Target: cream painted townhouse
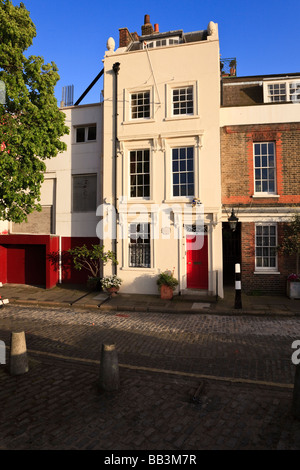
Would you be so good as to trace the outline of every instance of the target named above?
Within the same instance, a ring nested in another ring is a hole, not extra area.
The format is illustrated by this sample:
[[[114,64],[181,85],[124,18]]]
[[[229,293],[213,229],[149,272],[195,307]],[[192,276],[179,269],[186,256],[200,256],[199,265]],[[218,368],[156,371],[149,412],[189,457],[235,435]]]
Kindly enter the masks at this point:
[[[119,46],[116,50],[114,38],[109,38],[104,61],[103,142],[103,185],[104,205],[101,214],[112,225],[112,230],[103,230],[104,247],[116,250],[118,259],[117,274],[123,280],[121,292],[158,294],[156,280],[159,273],[167,269],[174,271],[174,275],[179,281],[178,291],[182,293],[209,293],[222,295],[222,227],[217,221],[221,213],[221,188],[219,118],[220,96],[220,57],[217,25],[210,21],[207,29],[186,34],[181,30],[160,33],[157,25],[152,26],[147,14],[140,36],[123,27],[119,31]],[[104,268],[105,274],[110,274],[113,268],[109,265]]]

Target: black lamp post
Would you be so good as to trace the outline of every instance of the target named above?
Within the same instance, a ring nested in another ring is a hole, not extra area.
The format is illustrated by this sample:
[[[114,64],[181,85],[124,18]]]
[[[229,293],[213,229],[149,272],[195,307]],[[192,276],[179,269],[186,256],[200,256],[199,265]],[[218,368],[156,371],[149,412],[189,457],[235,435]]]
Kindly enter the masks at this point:
[[[235,303],[234,308],[237,309],[242,308],[241,289],[241,277],[240,264],[236,264],[235,267]],[[232,214],[228,218],[229,226],[233,233],[236,229],[238,221],[238,217],[236,216],[233,207],[231,213]]]

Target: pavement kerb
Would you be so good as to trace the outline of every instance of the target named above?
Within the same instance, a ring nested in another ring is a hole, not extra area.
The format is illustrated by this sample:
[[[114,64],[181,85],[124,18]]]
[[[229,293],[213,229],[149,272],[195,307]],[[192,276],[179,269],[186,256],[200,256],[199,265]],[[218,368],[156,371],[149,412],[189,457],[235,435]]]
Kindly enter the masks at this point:
[[[98,304],[80,304],[75,301],[74,303],[70,302],[41,301],[39,300],[28,300],[24,299],[22,300],[10,299],[10,305],[27,305],[25,306],[33,305],[42,307],[46,306],[49,307],[74,308],[84,310],[88,310],[92,309],[96,310],[115,311],[163,313],[176,314],[194,314],[203,315],[210,314],[214,315],[235,316],[248,315],[252,317],[256,316],[260,317],[267,316],[275,316],[288,317],[299,316],[300,312],[296,313],[291,311],[281,311],[275,310],[271,312],[267,310],[262,310],[260,311],[256,310],[227,308],[221,309],[211,309],[207,308],[199,309],[175,309],[163,307],[145,307],[137,306],[139,307],[124,305],[110,305],[105,302]]]

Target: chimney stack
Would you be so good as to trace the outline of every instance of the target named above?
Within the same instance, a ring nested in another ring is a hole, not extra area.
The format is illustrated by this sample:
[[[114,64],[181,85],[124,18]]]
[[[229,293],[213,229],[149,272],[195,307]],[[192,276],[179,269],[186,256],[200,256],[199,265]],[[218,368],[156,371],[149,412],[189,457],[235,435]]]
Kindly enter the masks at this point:
[[[142,29],[142,36],[150,35],[153,34],[154,31],[152,26],[150,22],[150,15],[145,15],[144,20],[144,24],[141,29]]]
[[[127,27],[124,28],[120,28],[119,31],[119,47],[127,47],[132,41],[131,35]]]

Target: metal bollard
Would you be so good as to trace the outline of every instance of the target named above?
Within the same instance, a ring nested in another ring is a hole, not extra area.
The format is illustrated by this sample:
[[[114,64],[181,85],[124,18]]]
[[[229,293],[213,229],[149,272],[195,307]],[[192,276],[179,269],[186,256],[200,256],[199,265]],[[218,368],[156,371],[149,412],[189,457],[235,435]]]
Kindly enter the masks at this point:
[[[241,277],[240,264],[235,264],[235,303],[234,308],[237,309],[242,308],[241,289]]]
[[[99,388],[104,391],[117,391],[119,387],[119,368],[116,347],[115,349],[115,344],[102,344],[99,380]]]
[[[19,375],[28,372],[29,368],[28,367],[27,352],[26,345],[25,332],[24,331],[20,332],[12,332],[11,335],[10,361],[10,375]]]

